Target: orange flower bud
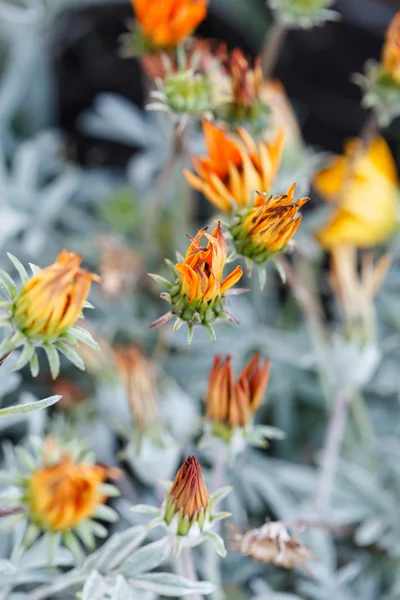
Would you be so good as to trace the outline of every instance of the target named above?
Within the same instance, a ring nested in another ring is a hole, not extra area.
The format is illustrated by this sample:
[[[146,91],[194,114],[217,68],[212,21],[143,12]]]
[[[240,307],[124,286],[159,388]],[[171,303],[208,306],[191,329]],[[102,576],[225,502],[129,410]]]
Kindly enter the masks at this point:
[[[221,354],[215,356],[212,368],[210,373],[206,404],[206,416],[213,422],[214,432],[229,440],[236,427],[246,427],[251,417],[261,404],[268,382],[269,377],[270,361],[266,360],[263,366],[261,363],[260,354],[256,354],[244,369],[235,383],[231,362],[231,356],[227,355],[224,360]]]
[[[29,279],[22,289],[16,301],[14,313],[14,319],[21,332],[29,338],[42,337],[49,340],[58,336],[74,325],[80,316],[85,301],[89,293],[92,281],[99,281],[99,277],[85,270],[80,268],[81,258],[78,254],[68,252],[64,249],[59,255],[55,263],[45,268]]]
[[[174,481],[167,498],[164,518],[168,526],[175,515],[178,515],[178,526],[177,531],[178,535],[187,535],[191,526],[195,523],[199,524],[200,531],[202,531],[205,519],[211,509],[211,498],[203,479],[201,467],[197,460],[194,456],[189,456],[177,472]]]

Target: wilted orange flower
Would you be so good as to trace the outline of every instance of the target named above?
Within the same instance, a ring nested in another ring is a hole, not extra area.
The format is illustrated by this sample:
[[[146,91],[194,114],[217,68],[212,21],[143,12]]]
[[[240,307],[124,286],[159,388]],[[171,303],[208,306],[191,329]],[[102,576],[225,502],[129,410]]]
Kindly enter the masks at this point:
[[[101,286],[103,291],[110,300],[117,300],[123,295],[129,294],[132,290],[139,277],[142,272],[142,263],[138,255],[132,250],[126,246],[121,245],[117,240],[110,236],[102,236],[99,240],[99,244],[101,251],[101,259],[99,265],[99,270],[101,277]]]
[[[14,316],[17,326],[28,337],[43,336],[49,340],[61,334],[74,324],[80,316],[84,303],[88,295],[92,281],[99,281],[99,277],[79,267],[82,260],[80,255],[63,250],[59,255],[55,263],[45,268],[29,279],[22,289],[16,301]]]
[[[204,194],[218,209],[233,213],[235,209],[243,209],[252,202],[254,191],[258,189],[268,190],[270,187],[279,167],[283,145],[283,134],[282,130],[272,143],[262,142],[256,143],[244,128],[238,128],[240,139],[236,139],[230,136],[221,128],[214,125],[209,120],[203,120],[203,128],[208,156],[192,159],[197,175],[184,170],[185,176],[190,185]]]
[[[155,372],[155,366],[151,360],[143,355],[139,348],[132,346],[117,346],[114,351],[114,360],[116,367],[117,373],[126,392],[127,400],[135,421],[139,429],[145,432],[159,421],[159,415],[158,411]]]
[[[294,191],[297,184],[293,184],[285,194],[275,197],[269,196],[265,193],[258,192],[254,205],[247,212],[240,216],[239,222],[230,227],[238,253],[251,259],[255,262],[261,264],[274,254],[283,251],[298,229],[302,218],[298,213],[301,208],[309,199],[304,197],[294,201]]]
[[[179,535],[186,535],[194,522],[198,523],[201,531],[207,514],[211,507],[211,498],[203,479],[201,467],[197,460],[194,456],[190,456],[185,461],[178,471],[168,495],[164,518],[168,525],[176,513],[179,519],[178,532]]]
[[[211,235],[207,234],[207,227],[200,230],[194,238],[190,237],[191,242],[183,262],[176,264],[175,268],[179,272],[182,285],[182,293],[188,297],[189,302],[198,301],[208,302],[215,300],[233,286],[242,277],[242,268],[238,266],[222,281],[223,271],[227,256],[227,243],[219,221]],[[209,241],[206,247],[199,245],[203,235]]]
[[[74,463],[70,456],[64,456],[56,465],[44,466],[34,473],[28,482],[27,490],[29,507],[37,524],[52,531],[65,531],[78,525],[82,520],[92,517],[99,504],[103,504],[107,498],[100,492],[100,485],[107,479],[108,473],[107,468],[98,465]]]
[[[396,83],[400,85],[400,10],[392,20],[388,28],[385,41],[382,52],[382,64],[384,69],[393,79]]]
[[[260,354],[258,352],[250,361],[235,383],[231,362],[232,358],[229,354],[224,359],[221,354],[215,356],[209,379],[206,403],[206,414],[210,420],[227,426],[232,429],[238,426],[245,427],[262,402],[269,379],[270,361],[266,360],[262,366]]]
[[[232,99],[237,104],[246,107],[251,107],[259,99],[261,90],[262,80],[261,62],[259,57],[254,62],[253,69],[241,49],[235,48],[229,57],[227,56],[223,62],[231,81]]]
[[[143,36],[150,47],[168,48],[176,46],[186,38],[191,35],[194,30],[204,19],[207,13],[207,0],[132,0],[133,7],[135,12],[136,18]]]

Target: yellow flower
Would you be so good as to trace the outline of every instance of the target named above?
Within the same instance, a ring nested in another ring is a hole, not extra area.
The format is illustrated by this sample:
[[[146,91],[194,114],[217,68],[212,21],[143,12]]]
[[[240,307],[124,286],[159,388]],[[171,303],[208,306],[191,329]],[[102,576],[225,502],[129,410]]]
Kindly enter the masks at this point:
[[[387,30],[385,42],[382,52],[382,65],[386,73],[390,75],[395,82],[400,85],[400,12],[399,10],[392,20]]]
[[[230,213],[248,206],[252,201],[255,190],[259,189],[268,190],[277,172],[280,162],[283,144],[283,135],[282,131],[272,143],[262,142],[256,143],[244,128],[239,128],[239,140],[230,136],[222,129],[214,125],[209,121],[203,120],[203,128],[208,156],[192,159],[197,175],[184,170],[184,175],[191,186],[205,195],[207,199],[219,209]]]
[[[366,152],[358,152],[359,141],[351,140],[346,146],[344,155],[333,158],[328,166],[318,174],[314,182],[315,188],[324,198],[337,204],[331,219],[316,235],[322,246],[329,249],[339,244],[345,243],[360,247],[374,246],[385,241],[393,232],[396,223],[397,191],[398,179],[394,160],[384,139],[378,136],[370,144]]]
[[[159,415],[157,403],[157,399],[155,366],[152,361],[143,355],[139,348],[132,346],[117,346],[114,351],[114,360],[117,372],[123,386],[124,386],[129,407],[132,413],[136,424],[140,431],[145,432],[155,425],[159,422]]]
[[[294,199],[295,184],[293,184],[285,194],[275,197],[257,191],[257,197],[253,206],[247,211],[243,211],[237,218],[237,222],[231,227],[231,231],[237,252],[241,255],[246,256],[260,265],[276,253],[284,251],[300,225],[302,218],[299,214],[299,210],[309,199],[304,197],[296,201]]]
[[[256,354],[250,361],[235,383],[231,362],[231,356],[227,355],[225,359],[219,354],[215,356],[209,379],[206,403],[206,414],[209,420],[213,422],[214,428],[214,433],[218,433],[229,439],[236,427],[245,427],[262,402],[268,382],[270,365],[267,359],[262,366],[260,358],[260,354]]]
[[[29,479],[27,489],[29,507],[33,517],[38,525],[52,531],[65,531],[76,526],[85,519],[93,516],[99,504],[103,504],[107,499],[100,491],[101,484],[107,479],[108,473],[106,468],[98,465],[86,464],[77,464],[68,456],[64,456],[56,465],[44,466],[35,472]]]
[[[29,279],[22,289],[16,301],[14,312],[14,319],[20,331],[30,338],[41,337],[51,339],[58,336],[74,325],[80,316],[85,301],[88,295],[92,281],[99,281],[98,276],[80,268],[81,258],[78,254],[68,252],[64,249],[59,255],[55,263],[45,268]]]
[[[207,13],[207,0],[131,0],[140,30],[148,46],[152,48],[168,48],[175,47],[186,38],[191,35],[194,30],[204,19]]]
[[[198,301],[208,302],[216,300],[235,284],[242,277],[242,268],[238,266],[222,281],[222,277],[227,255],[227,249],[226,240],[222,230],[220,222],[218,222],[212,234],[207,234],[207,228],[201,229],[194,238],[190,238],[191,242],[183,262],[176,264],[175,268],[179,272],[182,286],[182,293],[188,298],[189,302]],[[206,248],[199,245],[203,235],[208,241]]]
[[[189,456],[177,472],[172,486],[167,497],[164,518],[168,526],[176,514],[178,517],[178,522],[177,535],[188,535],[189,530],[194,523],[197,523],[202,532],[204,523],[211,510],[211,497],[204,482],[200,465],[194,456]]]

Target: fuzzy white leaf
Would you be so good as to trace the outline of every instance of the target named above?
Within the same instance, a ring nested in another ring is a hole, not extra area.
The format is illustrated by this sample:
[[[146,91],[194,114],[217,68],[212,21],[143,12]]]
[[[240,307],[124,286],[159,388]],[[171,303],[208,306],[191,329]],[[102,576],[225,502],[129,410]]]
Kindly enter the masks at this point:
[[[177,575],[169,573],[152,573],[143,575],[130,579],[130,582],[139,589],[151,591],[160,595],[171,596],[182,596],[188,594],[202,594],[206,595],[211,593],[215,590],[215,586],[210,582],[194,582]]]

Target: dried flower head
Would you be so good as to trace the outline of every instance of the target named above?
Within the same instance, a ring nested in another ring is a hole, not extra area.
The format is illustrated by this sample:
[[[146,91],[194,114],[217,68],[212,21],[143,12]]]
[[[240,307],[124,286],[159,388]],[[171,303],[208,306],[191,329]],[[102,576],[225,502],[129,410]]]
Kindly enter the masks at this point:
[[[24,543],[28,547],[42,534],[48,537],[49,545],[49,556],[54,549],[55,534],[61,534],[60,538],[71,551],[78,563],[83,557],[81,542],[90,548],[95,546],[95,535],[105,537],[108,531],[93,520],[97,518],[109,521],[117,521],[117,514],[105,504],[109,497],[118,495],[118,490],[112,485],[106,483],[106,479],[120,477],[120,471],[93,463],[87,451],[77,439],[61,444],[53,436],[40,440],[35,437],[29,449],[21,447],[15,453],[16,463],[7,470],[8,480],[13,487],[13,502],[23,507],[23,511],[20,516],[21,520],[27,519],[28,523]]]
[[[256,143],[244,128],[239,129],[240,140],[229,135],[221,128],[216,126],[209,121],[203,120],[203,128],[208,156],[192,159],[197,175],[184,170],[185,177],[190,185],[205,195],[207,199],[219,209],[231,213],[249,206],[252,202],[254,194],[257,189],[268,190],[271,185],[279,167],[283,145],[283,135],[282,131],[272,143],[261,142]]]
[[[121,382],[124,387],[129,407],[131,411],[136,425],[141,433],[149,432],[153,427],[159,424],[159,413],[157,403],[156,381],[155,366],[152,360],[146,357],[137,347],[131,346],[117,346],[114,350],[114,359],[116,370]]]
[[[291,102],[281,81],[275,79],[266,81],[263,83],[261,91],[261,99],[268,105],[270,112],[269,125],[269,129],[273,135],[278,135],[280,130],[284,130],[284,136],[285,148],[292,148],[297,146],[301,140],[301,132],[299,124]]]
[[[293,184],[285,194],[275,197],[259,191],[254,203],[249,209],[238,214],[235,221],[231,227],[231,231],[237,253],[246,257],[257,264],[262,264],[277,253],[284,252],[300,225],[302,218],[299,214],[300,210],[309,199],[305,197],[295,200],[294,195],[296,184]]]
[[[227,257],[227,244],[219,221],[211,235],[207,233],[207,228],[201,229],[194,238],[189,237],[191,242],[184,258],[172,268],[177,279],[172,283],[156,275],[151,275],[154,279],[167,287],[171,293],[162,295],[171,305],[171,312],[152,324],[152,328],[162,325],[176,315],[175,329],[179,328],[184,322],[188,323],[190,344],[194,325],[203,325],[209,330],[211,337],[216,339],[211,324],[219,317],[231,317],[223,308],[223,295],[242,277],[242,270],[239,265],[223,280],[223,271]],[[201,240],[204,236],[207,240],[207,246],[201,246]]]
[[[134,9],[140,35],[140,43],[141,47],[147,50],[157,48],[171,48],[176,46],[192,34],[194,30],[204,19],[207,13],[207,0],[132,0],[133,9]]]
[[[99,281],[99,277],[79,267],[83,258],[77,254],[68,252],[64,249],[59,255],[55,263],[45,268],[29,279],[22,289],[16,301],[14,312],[14,319],[20,331],[30,338],[38,338],[50,340],[58,336],[74,325],[79,318],[84,304],[89,293],[92,281]]]
[[[390,76],[396,84],[400,85],[400,11],[398,11],[392,20],[387,30],[386,37],[382,52],[382,66],[386,74]]]
[[[374,298],[385,278],[392,262],[392,258],[386,253],[374,266],[372,253],[363,253],[361,264],[361,272],[359,273],[356,247],[347,245],[339,245],[332,248],[331,253],[330,283],[333,289],[335,297],[341,311],[343,320],[345,337],[349,340],[355,341],[362,347],[368,342],[373,341],[376,335],[376,320],[374,304]]]
[[[316,189],[326,199],[334,202],[336,206],[331,219],[317,234],[317,238],[321,245],[328,249],[340,244],[348,244],[360,247],[368,247],[382,243],[393,233],[396,223],[398,177],[394,160],[387,144],[383,138],[377,136],[369,145],[367,151],[359,150],[359,140],[352,140],[346,144],[344,155],[333,158],[325,169],[316,176],[314,183]]]
[[[221,354],[215,356],[209,378],[209,382],[206,400],[206,416],[212,422],[214,433],[230,440],[237,427],[246,427],[249,421],[260,405],[265,393],[269,377],[270,361],[266,360],[262,365],[259,352],[249,362],[235,383],[231,362],[232,358],[229,354],[224,359]]]
[[[160,525],[167,529],[169,535],[173,541],[175,554],[178,555],[184,546],[195,546],[208,539],[212,542],[220,555],[224,556],[226,552],[222,538],[212,529],[214,523],[229,516],[230,512],[213,513],[213,506],[222,499],[232,490],[228,487],[219,489],[214,495],[210,495],[204,482],[201,467],[197,460],[194,456],[189,456],[178,470],[160,509],[155,508],[144,505],[139,505],[132,508],[137,512],[153,513],[159,516],[150,523],[149,527],[155,527]]]
[[[306,560],[312,560],[316,558],[313,552],[306,546],[299,541],[300,532],[291,536],[282,522],[266,522],[261,528],[250,530],[245,533],[235,529],[231,537],[231,545],[232,549],[244,555],[248,555],[255,560],[266,563],[271,563],[277,566],[289,569],[300,567],[308,571]]]
[[[101,259],[99,265],[99,269],[101,280],[101,287],[108,299],[112,301],[116,301],[122,296],[128,295],[133,289],[142,271],[142,263],[138,255],[133,251],[127,247],[122,245],[110,236],[102,236],[99,241],[101,253]]]

